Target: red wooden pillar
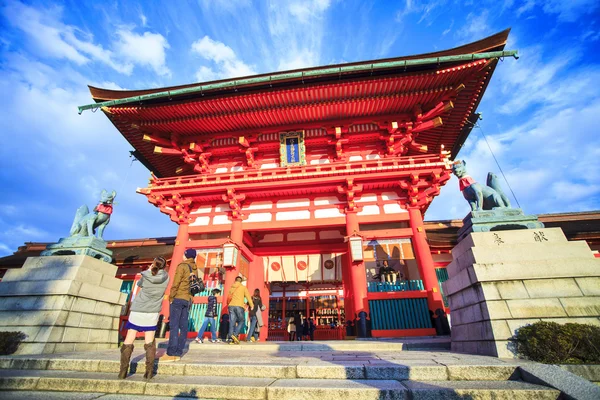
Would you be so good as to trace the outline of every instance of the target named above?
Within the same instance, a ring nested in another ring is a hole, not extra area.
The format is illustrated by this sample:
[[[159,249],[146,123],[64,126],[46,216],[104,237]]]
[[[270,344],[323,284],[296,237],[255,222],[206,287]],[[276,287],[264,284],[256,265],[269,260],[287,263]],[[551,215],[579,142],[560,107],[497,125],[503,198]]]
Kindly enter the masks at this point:
[[[349,267],[352,286],[353,306],[356,317],[355,323],[356,327],[356,332],[358,337],[367,337],[366,321],[369,311],[367,295],[367,288],[366,269],[363,261],[357,262],[352,261],[350,245],[348,241],[348,259],[347,264]],[[359,232],[359,227],[357,211],[352,211],[346,210],[346,230],[348,236]]]
[[[354,306],[353,308],[352,284],[350,272],[351,263],[350,259],[350,255],[346,254],[342,257],[343,263],[343,267],[342,272],[343,282],[344,304],[345,321],[346,325],[350,320],[354,321],[355,317]]]
[[[444,305],[440,290],[430,249],[426,239],[426,234],[420,209],[417,207],[408,207],[410,221],[410,225],[412,230],[412,241],[419,270],[420,275],[427,294],[429,309],[433,312],[438,309],[445,310]]]
[[[228,293],[235,280],[238,275],[238,266],[236,265],[227,268],[225,276],[225,280],[223,290],[223,295],[222,314],[228,313],[227,303],[227,299]],[[230,238],[237,246],[241,245],[243,240],[242,219],[238,218],[234,218],[232,221],[232,225]],[[241,256],[238,252],[238,264]]]
[[[189,234],[188,232],[189,224],[180,224],[178,231],[168,272],[169,276],[169,282],[167,287],[162,305],[161,312],[163,316],[163,325],[169,317],[169,294],[171,289],[178,264],[183,261],[184,253],[187,248],[187,244],[189,240]]]
[[[266,341],[268,328],[267,329],[269,310],[269,292],[265,284],[264,273],[264,268],[263,257],[255,256],[251,263],[250,261],[247,283],[247,288],[251,296],[253,295],[255,289],[259,289],[261,299],[266,307],[266,311],[260,311],[262,314],[264,326],[260,329],[260,339]]]

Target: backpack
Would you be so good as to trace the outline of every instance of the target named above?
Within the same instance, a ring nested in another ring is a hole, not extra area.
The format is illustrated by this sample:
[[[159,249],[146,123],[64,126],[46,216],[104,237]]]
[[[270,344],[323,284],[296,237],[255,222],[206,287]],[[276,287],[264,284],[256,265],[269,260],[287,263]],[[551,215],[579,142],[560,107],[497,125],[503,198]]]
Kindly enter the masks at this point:
[[[205,290],[205,286],[202,280],[197,274],[193,273],[193,271],[190,265],[186,264],[188,266],[190,274],[189,277],[189,286],[190,294],[193,296]]]

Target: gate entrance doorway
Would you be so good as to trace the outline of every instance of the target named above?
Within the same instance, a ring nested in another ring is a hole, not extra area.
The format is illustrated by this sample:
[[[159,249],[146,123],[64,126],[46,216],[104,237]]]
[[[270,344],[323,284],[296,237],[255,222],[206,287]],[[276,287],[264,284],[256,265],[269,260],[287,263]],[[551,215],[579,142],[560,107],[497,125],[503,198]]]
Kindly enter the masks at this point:
[[[292,285],[272,283],[270,288],[271,294],[269,298],[268,341],[293,341],[328,340],[345,340],[346,332],[345,324],[346,320],[342,284],[328,285],[319,284],[313,285],[305,284],[303,288],[301,283]]]

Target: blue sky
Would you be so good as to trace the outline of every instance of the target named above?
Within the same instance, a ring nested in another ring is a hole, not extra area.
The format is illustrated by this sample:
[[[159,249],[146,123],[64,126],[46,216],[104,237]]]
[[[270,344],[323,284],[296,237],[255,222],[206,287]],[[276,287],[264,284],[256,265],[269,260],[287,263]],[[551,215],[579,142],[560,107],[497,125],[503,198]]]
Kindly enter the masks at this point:
[[[118,190],[114,215],[105,233],[105,240],[176,235],[177,226],[134,191],[146,185],[149,173],[140,163],[130,161],[130,147],[102,113],[77,114],[77,106],[92,102],[86,85],[128,89],[159,87],[287,69],[415,54],[454,47],[512,27],[507,49],[518,49],[520,60],[507,59],[500,63],[478,110],[483,112],[482,128],[521,205],[527,213],[569,212],[600,209],[600,137],[597,120],[600,115],[600,4],[597,0],[455,1],[375,1],[307,0],[299,1],[201,0],[169,2],[155,1],[0,1],[0,185],[0,256],[12,253],[26,241],[55,241],[67,235],[76,209],[83,203],[93,208],[102,188]],[[472,176],[483,182],[488,171],[499,172],[479,129],[474,129],[458,157],[466,160]],[[469,209],[453,177],[430,207],[426,220],[463,218]]]

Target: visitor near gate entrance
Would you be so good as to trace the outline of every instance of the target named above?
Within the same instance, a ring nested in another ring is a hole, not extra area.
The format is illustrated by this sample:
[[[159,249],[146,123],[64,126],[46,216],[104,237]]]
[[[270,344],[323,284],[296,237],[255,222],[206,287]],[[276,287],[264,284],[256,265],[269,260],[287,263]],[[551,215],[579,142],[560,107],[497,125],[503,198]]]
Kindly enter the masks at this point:
[[[248,342],[255,342],[259,340],[259,334],[260,328],[264,325],[262,318],[262,312],[265,308],[262,302],[259,289],[255,289],[253,294],[252,299],[254,306],[249,309],[249,318],[250,320],[248,334],[246,340]]]
[[[288,337],[288,341],[295,341],[296,331],[296,326],[294,317],[293,316],[289,318],[289,319],[287,327]]]
[[[195,340],[196,344],[197,343],[203,344],[203,336],[208,324],[210,324],[211,336],[211,343],[217,343],[216,330],[216,321],[215,317],[218,315],[217,308],[217,300],[216,296],[221,293],[220,289],[213,289],[210,296],[208,298],[208,302],[204,320],[202,325],[198,332],[197,338]]]
[[[169,294],[170,310],[170,333],[166,356],[161,357],[161,362],[165,362],[178,361],[183,354],[183,350],[187,339],[190,304],[193,296],[190,292],[190,276],[197,273],[197,267],[195,262],[196,254],[196,250],[192,249],[187,249],[184,253],[185,260],[179,264],[175,273],[174,281]]]
[[[118,377],[121,379],[125,379],[127,375],[132,352],[133,352],[135,339],[138,332],[144,332],[146,361],[145,379],[151,379],[153,375],[153,371],[156,352],[155,334],[163,297],[169,281],[169,277],[167,273],[164,269],[166,266],[166,260],[162,257],[156,257],[149,269],[141,273],[141,278],[137,284],[141,290],[132,303],[131,310],[128,321],[125,327],[128,329],[127,334],[121,349],[120,371]]]
[[[250,309],[254,308],[254,303],[246,287],[242,285],[242,277],[238,276],[229,291],[227,304],[228,304],[229,315],[230,319],[229,336],[231,340],[231,344],[239,344],[239,333],[245,319],[244,314],[244,306],[245,308],[244,300],[247,300]]]
[[[386,282],[390,282],[395,283],[396,281],[396,272],[393,268],[389,266],[389,264],[387,260],[383,260],[382,266],[379,271],[380,278],[382,283]]]

